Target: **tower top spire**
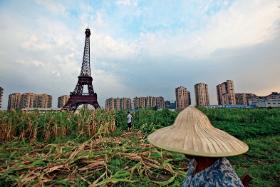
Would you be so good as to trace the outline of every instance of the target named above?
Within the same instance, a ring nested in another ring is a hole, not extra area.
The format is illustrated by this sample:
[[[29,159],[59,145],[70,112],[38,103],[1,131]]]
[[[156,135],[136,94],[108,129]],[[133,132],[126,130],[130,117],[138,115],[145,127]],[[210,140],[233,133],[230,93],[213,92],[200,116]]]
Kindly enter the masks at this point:
[[[86,37],[90,37],[91,33],[90,29],[88,27],[85,32],[86,36]]]
[[[82,66],[80,76],[91,76],[90,59],[90,38],[91,32],[89,28],[88,27],[85,31],[85,42],[83,58]]]

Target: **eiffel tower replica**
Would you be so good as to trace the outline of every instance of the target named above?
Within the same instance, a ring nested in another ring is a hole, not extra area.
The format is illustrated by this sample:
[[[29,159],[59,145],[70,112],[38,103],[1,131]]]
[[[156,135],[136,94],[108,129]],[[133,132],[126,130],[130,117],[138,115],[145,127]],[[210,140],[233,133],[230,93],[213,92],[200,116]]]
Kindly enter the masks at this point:
[[[68,101],[62,109],[66,110],[75,111],[78,107],[79,105],[84,104],[88,104],[92,105],[95,109],[100,108],[100,107],[97,100],[97,95],[94,91],[92,83],[93,78],[91,77],[90,58],[90,37],[91,33],[89,28],[87,28],[85,32],[85,44],[84,49],[83,60],[80,74],[78,77],[78,82],[73,92],[70,92],[70,97]],[[83,93],[83,89],[85,85],[86,86],[88,87],[88,93]]]

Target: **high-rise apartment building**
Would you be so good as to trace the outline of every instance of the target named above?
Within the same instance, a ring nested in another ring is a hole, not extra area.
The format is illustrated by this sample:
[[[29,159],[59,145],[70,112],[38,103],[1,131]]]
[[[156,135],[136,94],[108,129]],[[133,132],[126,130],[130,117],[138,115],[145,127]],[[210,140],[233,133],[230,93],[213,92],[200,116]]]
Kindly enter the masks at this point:
[[[146,97],[136,97],[133,99],[134,107],[135,109],[142,108],[155,108],[153,107],[160,108],[164,108],[165,106],[164,98],[162,96],[156,97],[152,96],[148,96]]]
[[[125,110],[131,110],[132,107],[131,100],[130,98],[108,98],[110,99],[106,99],[105,104],[105,109],[108,110],[118,110],[116,111]]]
[[[165,108],[165,102],[163,97],[161,95],[160,97],[156,97],[156,107],[159,108]]]
[[[21,95],[20,104],[20,108],[34,108],[35,104],[34,106],[35,97],[35,94],[33,93],[24,93]]]
[[[208,85],[204,83],[198,83],[197,85],[196,83],[194,87],[195,89],[196,105],[199,106],[208,106],[210,103],[209,102]]]
[[[176,108],[177,110],[181,110],[185,108],[191,104],[191,101],[190,92],[187,90],[188,89],[182,86],[175,88],[176,102]]]
[[[0,109],[2,106],[2,101],[3,93],[3,89],[4,88],[0,87]]]
[[[251,93],[237,93],[235,94],[236,104],[239,105],[249,105],[249,100],[253,98],[254,97],[256,97],[256,95]]]
[[[145,98],[146,104],[145,102],[146,108],[151,108],[156,106],[156,97],[148,96]]]
[[[8,108],[8,110],[14,109],[31,108],[51,108],[52,104],[52,96],[45,94],[26,93],[20,94],[22,93],[14,93],[9,95]]]
[[[105,109],[108,110],[114,110],[114,98],[108,98],[107,100],[106,98],[105,105]]]
[[[33,108],[51,108],[52,104],[52,96],[45,94],[36,94],[35,97],[33,105]]]
[[[236,103],[234,88],[234,85],[232,80],[227,80],[227,81],[220,84],[216,86],[217,90],[217,94],[218,104],[221,105],[235,105]]]
[[[131,110],[132,108],[132,103],[130,98],[121,98],[121,109],[124,110]]]
[[[140,105],[138,107],[136,107],[136,105],[134,104],[134,108],[146,108],[146,107],[149,107],[146,105],[146,97],[139,97],[139,103]],[[136,103],[138,103],[137,101]],[[136,100],[134,99],[134,100]],[[135,103],[135,102],[134,103]]]
[[[134,97],[133,100],[134,109],[143,108],[145,108],[145,98],[143,97]]]
[[[64,95],[59,97],[58,98],[58,103],[57,107],[60,108],[61,108],[66,104],[70,97],[69,95]]]
[[[20,107],[21,94],[19,93],[13,93],[9,95],[8,106],[8,110],[15,109],[19,109]]]

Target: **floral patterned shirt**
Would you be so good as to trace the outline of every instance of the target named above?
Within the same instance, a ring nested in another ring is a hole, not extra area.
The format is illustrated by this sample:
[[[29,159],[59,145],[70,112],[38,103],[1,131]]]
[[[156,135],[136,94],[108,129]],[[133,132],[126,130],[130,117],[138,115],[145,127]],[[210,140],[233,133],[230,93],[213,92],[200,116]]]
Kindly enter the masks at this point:
[[[188,169],[186,178],[182,185],[182,187],[225,187],[223,186],[230,187],[244,187],[240,179],[237,175],[229,162],[226,158],[222,158],[217,160],[212,164],[212,165],[205,169],[195,174],[194,174],[197,163],[194,159],[190,161],[189,165],[189,169]]]

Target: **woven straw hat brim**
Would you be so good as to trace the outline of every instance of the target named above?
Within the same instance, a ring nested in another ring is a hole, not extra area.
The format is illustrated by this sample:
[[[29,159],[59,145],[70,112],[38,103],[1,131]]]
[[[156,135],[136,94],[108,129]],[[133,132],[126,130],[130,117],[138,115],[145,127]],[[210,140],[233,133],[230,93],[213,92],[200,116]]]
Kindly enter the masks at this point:
[[[153,133],[148,136],[148,141],[155,146],[164,149],[175,152],[183,153],[189,155],[207,157],[226,157],[238,155],[242,154],[248,151],[249,148],[248,145],[227,133],[219,129],[213,127],[210,122],[206,115],[201,112],[195,108],[189,107],[181,112],[176,119],[174,124],[170,126],[157,130]]]

